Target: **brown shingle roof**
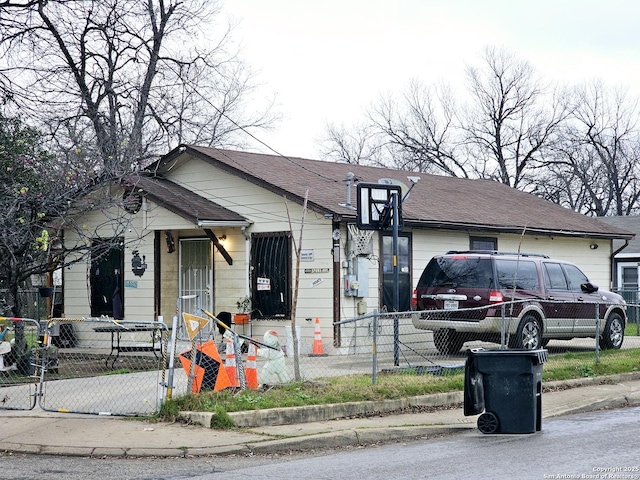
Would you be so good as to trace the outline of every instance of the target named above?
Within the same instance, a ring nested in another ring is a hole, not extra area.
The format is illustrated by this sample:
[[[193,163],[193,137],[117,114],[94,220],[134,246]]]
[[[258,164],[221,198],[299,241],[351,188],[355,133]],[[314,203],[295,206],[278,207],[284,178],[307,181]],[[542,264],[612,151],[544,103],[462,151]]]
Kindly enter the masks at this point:
[[[626,254],[636,254],[640,257],[640,230],[640,216],[614,216],[610,217],[601,217],[598,219],[618,229],[624,229],[636,234],[636,237],[632,240],[628,244],[621,253]],[[613,247],[614,251],[623,246],[625,242],[615,242]]]
[[[134,188],[144,191],[147,197],[164,208],[196,224],[200,222],[217,222],[223,224],[247,224],[247,220],[240,215],[200,196],[166,179],[159,177],[153,177],[143,174],[136,176],[132,176],[127,179],[127,183]]]
[[[419,174],[421,178],[402,207],[405,224],[433,228],[461,229],[518,232],[526,227],[528,232],[613,238],[630,238],[633,234],[621,228],[607,224],[502,184],[487,180],[475,180],[424,174]],[[408,183],[407,176],[416,173],[374,167],[247,152],[190,146],[180,146],[150,167],[160,172],[178,162],[187,161],[190,156],[195,156],[263,187],[302,203],[306,190],[309,189],[309,207],[320,212],[339,214],[346,219],[355,219],[355,212],[339,204],[346,204],[346,175],[351,171],[359,182],[375,183],[382,178],[390,178]],[[351,205],[356,205],[356,185],[351,188]]]

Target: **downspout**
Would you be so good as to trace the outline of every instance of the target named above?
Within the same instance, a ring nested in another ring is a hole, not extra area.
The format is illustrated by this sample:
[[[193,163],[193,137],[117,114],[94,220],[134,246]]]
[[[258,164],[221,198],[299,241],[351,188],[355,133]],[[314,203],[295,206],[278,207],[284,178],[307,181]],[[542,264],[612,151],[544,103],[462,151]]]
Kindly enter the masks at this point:
[[[162,303],[162,291],[161,284],[162,274],[161,251],[162,246],[161,241],[161,233],[159,230],[155,230],[154,235],[154,306],[154,320],[157,320],[159,315],[162,313],[161,307]]]
[[[615,268],[615,256],[623,250],[629,245],[629,241],[630,240],[626,239],[625,244],[613,252],[612,253],[610,257],[610,274],[611,284],[610,288],[612,289],[614,282],[615,281],[613,281],[616,269]],[[620,286],[617,287],[620,288]]]
[[[333,238],[333,246],[332,250],[333,262],[333,320],[334,324],[333,328],[333,344],[336,348],[341,346],[341,332],[340,325],[334,325],[340,321],[340,302],[342,290],[341,275],[340,250],[340,239]],[[334,221],[332,225],[332,231],[340,230],[340,222]]]

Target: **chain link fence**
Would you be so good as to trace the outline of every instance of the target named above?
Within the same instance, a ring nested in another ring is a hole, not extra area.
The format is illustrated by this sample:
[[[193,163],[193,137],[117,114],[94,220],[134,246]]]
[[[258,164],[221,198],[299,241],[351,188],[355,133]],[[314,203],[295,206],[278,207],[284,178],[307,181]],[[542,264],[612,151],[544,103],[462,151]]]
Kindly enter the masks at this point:
[[[110,415],[150,415],[158,411],[166,394],[167,357],[169,336],[167,326],[160,322],[118,322],[105,319],[58,319],[43,321],[2,317],[0,321],[0,330],[5,331],[0,377],[0,408],[9,409],[32,409],[37,404],[44,410],[52,411]],[[26,348],[18,347],[23,342]]]
[[[255,367],[260,384],[273,366],[273,357],[265,347],[258,348],[258,354],[244,345],[232,353],[214,328],[204,328],[206,338],[199,336],[192,341],[179,339],[163,322],[118,322],[104,318],[37,320],[0,317],[0,332],[5,332],[0,352],[0,409],[31,409],[36,406],[49,411],[117,415],[151,415],[158,412],[163,402],[172,395],[181,396],[190,391],[190,373],[180,359],[194,350],[194,345],[215,341],[222,369],[245,379],[247,366]],[[317,329],[312,340],[307,336],[299,341],[297,359],[291,344],[278,350],[285,380],[313,380],[336,376],[359,374],[370,375],[375,385],[378,373],[399,372],[434,375],[463,372],[466,350],[474,348],[513,348],[544,331],[540,344],[560,360],[570,353],[588,353],[590,358],[586,363],[598,362],[602,349],[619,350],[619,356],[640,348],[639,304],[628,304],[621,314],[609,305],[535,301],[506,303],[483,309],[414,311],[393,313],[376,312],[340,322],[341,342],[337,346]]]
[[[511,302],[475,309],[414,311],[393,313],[377,312],[339,322],[341,333],[341,344],[337,347],[325,344],[324,350],[331,353],[326,358],[302,354],[298,360],[302,379],[313,379],[336,375],[370,374],[374,384],[378,372],[408,372],[439,375],[463,371],[466,351],[473,348],[539,348],[545,348],[562,362],[563,355],[573,353],[591,353],[593,362],[598,362],[601,351],[621,349],[619,355],[625,356],[625,350],[640,348],[640,326],[638,322],[639,304],[629,304],[622,308],[605,304],[547,301]],[[294,358],[287,357],[287,370],[291,376],[294,371]]]

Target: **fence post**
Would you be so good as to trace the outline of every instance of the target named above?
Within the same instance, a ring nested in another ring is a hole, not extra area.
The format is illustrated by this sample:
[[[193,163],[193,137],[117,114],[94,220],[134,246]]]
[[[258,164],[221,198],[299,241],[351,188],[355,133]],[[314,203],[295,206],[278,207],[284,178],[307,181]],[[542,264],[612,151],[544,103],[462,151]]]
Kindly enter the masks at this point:
[[[378,320],[379,316],[378,315],[378,310],[376,309],[373,313],[373,329],[372,352],[372,384],[375,385],[377,380],[377,342]]]
[[[600,357],[600,348],[599,344],[600,334],[600,322],[599,307],[599,303],[595,303],[595,326],[596,324],[595,340],[596,364],[599,363]]]
[[[506,321],[505,306],[504,301],[501,305],[501,315],[502,319],[501,330],[501,349],[506,349]]]

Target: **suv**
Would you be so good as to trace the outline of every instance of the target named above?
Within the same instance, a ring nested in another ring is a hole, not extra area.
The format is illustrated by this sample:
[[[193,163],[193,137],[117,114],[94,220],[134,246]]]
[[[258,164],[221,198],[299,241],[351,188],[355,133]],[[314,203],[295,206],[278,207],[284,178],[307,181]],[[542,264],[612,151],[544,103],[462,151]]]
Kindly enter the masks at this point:
[[[431,259],[421,276],[414,294],[413,302],[415,310],[423,312],[413,314],[413,324],[417,329],[433,330],[435,346],[441,353],[450,354],[458,352],[465,341],[482,340],[500,343],[503,331],[510,348],[535,349],[543,347],[552,339],[570,339],[576,337],[594,337],[596,325],[595,304],[599,304],[599,344],[602,349],[619,349],[622,345],[626,320],[626,303],[620,295],[600,289],[591,283],[578,267],[566,261],[554,260],[545,255],[491,251],[452,251]],[[501,303],[512,302],[504,305],[504,316]]]

